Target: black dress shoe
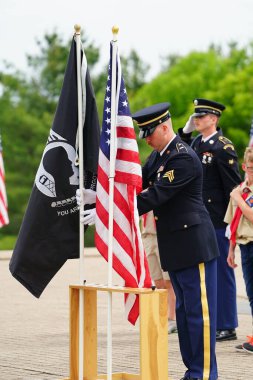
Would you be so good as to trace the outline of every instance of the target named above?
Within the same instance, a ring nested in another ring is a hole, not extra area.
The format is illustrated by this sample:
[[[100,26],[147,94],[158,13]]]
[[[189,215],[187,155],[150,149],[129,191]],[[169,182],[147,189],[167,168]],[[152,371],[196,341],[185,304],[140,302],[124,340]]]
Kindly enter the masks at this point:
[[[229,329],[231,330],[220,330],[218,335],[216,332],[216,341],[220,341],[235,340],[237,339],[236,331],[233,329]]]

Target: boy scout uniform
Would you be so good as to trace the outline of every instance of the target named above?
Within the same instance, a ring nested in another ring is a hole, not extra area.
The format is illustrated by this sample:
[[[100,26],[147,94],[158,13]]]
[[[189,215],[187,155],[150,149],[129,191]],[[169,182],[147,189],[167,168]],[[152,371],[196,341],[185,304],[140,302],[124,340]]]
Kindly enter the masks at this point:
[[[149,267],[151,277],[153,281],[164,279],[165,280],[169,280],[169,276],[167,271],[162,270],[160,262],[158,245],[157,240],[156,226],[153,212],[151,211],[142,216],[142,226],[141,230],[143,243]]]
[[[253,242],[253,227],[252,222],[250,222],[242,213],[236,232],[236,243],[239,244],[245,245],[251,242]],[[232,199],[230,199],[230,200],[224,220],[227,224],[231,224],[234,215],[236,210],[237,206],[236,202]],[[245,201],[250,207],[253,207],[253,184],[252,186],[248,186],[245,180],[241,185],[241,189],[242,193],[247,190],[248,194],[248,195]]]
[[[241,262],[246,291],[251,309],[251,313],[253,318],[253,227],[252,223],[242,213],[236,230],[236,234],[235,239],[237,244],[239,244],[241,253]],[[253,208],[253,185],[248,186],[245,180],[241,185],[241,189],[242,193],[246,192],[247,194],[245,201],[249,207]],[[231,224],[233,218],[235,214],[237,206],[236,202],[232,199],[231,199],[224,219],[226,223]],[[253,353],[253,349],[252,344],[248,343],[243,343],[243,347],[248,353]]]
[[[219,127],[216,134],[212,136],[206,141],[202,143],[202,135],[198,135],[195,139],[191,139],[191,133],[185,135],[181,127],[178,132],[182,139],[190,145],[198,156],[203,168],[203,199],[214,226],[218,243],[220,254],[217,264],[217,288],[218,292],[217,299],[217,340],[236,339],[236,334],[234,329],[238,326],[236,299],[236,287],[234,270],[227,265],[228,248],[229,244],[228,240],[225,236],[225,227],[224,218],[232,189],[238,185],[241,181],[238,163],[238,158],[233,143],[223,135]],[[194,99],[195,110],[194,117],[200,117],[210,113],[220,117],[225,106],[219,103],[205,99]]]
[[[148,189],[137,196],[137,205],[140,215],[153,210],[156,221],[158,245],[162,269],[168,271],[176,294],[176,312],[180,349],[184,363],[187,368],[184,379],[195,379],[216,380],[218,376],[215,353],[216,309],[216,301],[217,295],[216,282],[218,249],[214,229],[208,213],[203,203],[202,196],[202,167],[194,151],[177,136],[166,147],[163,154],[153,151],[143,169],[143,188]],[[140,137],[145,138],[154,131],[157,126],[169,118],[168,103],[162,103],[137,112],[132,116],[140,128]]]

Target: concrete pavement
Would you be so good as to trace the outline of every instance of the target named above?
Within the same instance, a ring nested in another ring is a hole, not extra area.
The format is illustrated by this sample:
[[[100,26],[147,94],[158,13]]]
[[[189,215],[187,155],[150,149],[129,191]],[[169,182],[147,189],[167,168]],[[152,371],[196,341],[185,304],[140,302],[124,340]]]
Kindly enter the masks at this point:
[[[68,377],[69,371],[69,337],[68,333],[69,321],[69,313],[68,300],[69,292],[68,285],[78,283],[78,260],[69,260],[50,283],[39,300],[35,298],[18,282],[11,275],[8,268],[11,252],[0,251],[0,380],[58,380]],[[217,344],[217,358],[219,370],[219,380],[237,380],[250,379],[253,375],[253,355],[235,351],[234,346],[244,341],[247,334],[251,334],[251,317],[240,266],[236,270],[239,320],[238,341],[225,342]],[[139,373],[138,326],[133,327],[125,320],[123,295],[115,294],[113,301],[113,372],[126,372]],[[107,271],[105,262],[94,248],[89,248],[85,260],[85,276],[88,283],[107,284]],[[98,355],[99,373],[106,373],[106,309],[107,299],[106,294],[99,294],[98,330]],[[168,335],[169,347],[169,372],[170,380],[179,380],[185,371],[179,351],[177,334]],[[113,284],[122,284],[122,280],[114,272],[113,277]]]

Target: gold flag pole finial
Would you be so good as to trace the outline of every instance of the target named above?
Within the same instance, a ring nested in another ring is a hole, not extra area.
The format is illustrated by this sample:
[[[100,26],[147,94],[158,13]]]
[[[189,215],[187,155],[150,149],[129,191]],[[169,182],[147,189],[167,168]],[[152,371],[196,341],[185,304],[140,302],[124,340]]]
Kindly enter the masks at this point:
[[[119,31],[119,27],[117,26],[113,26],[112,29],[113,37],[113,41],[117,41],[117,36]]]
[[[76,24],[74,25],[75,33],[76,34],[80,34],[81,28],[82,27],[78,24]]]

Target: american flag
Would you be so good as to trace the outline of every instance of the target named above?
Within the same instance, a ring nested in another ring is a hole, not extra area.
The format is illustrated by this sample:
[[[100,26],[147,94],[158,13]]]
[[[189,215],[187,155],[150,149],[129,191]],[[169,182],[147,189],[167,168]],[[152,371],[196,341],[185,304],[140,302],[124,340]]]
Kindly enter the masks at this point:
[[[7,201],[6,191],[5,184],[5,176],[4,165],[3,160],[2,153],[1,134],[0,136],[0,228],[4,226],[5,225],[9,224],[8,212]]]
[[[149,287],[152,285],[145,254],[142,243],[139,225],[139,217],[137,209],[136,196],[142,189],[142,176],[138,148],[131,116],[128,101],[124,80],[121,74],[120,61],[117,51],[116,98],[116,129],[117,149],[115,167],[114,198],[113,207],[113,267],[118,274],[125,280],[125,287]],[[95,237],[96,247],[104,258],[108,261],[108,249],[109,191],[110,142],[111,124],[111,89],[112,59],[112,43],[111,49],[109,69],[104,103],[103,120],[100,144],[98,174],[96,209],[96,230]],[[139,300],[138,296],[128,293],[125,297],[126,314],[129,321],[134,325],[139,315]]]

